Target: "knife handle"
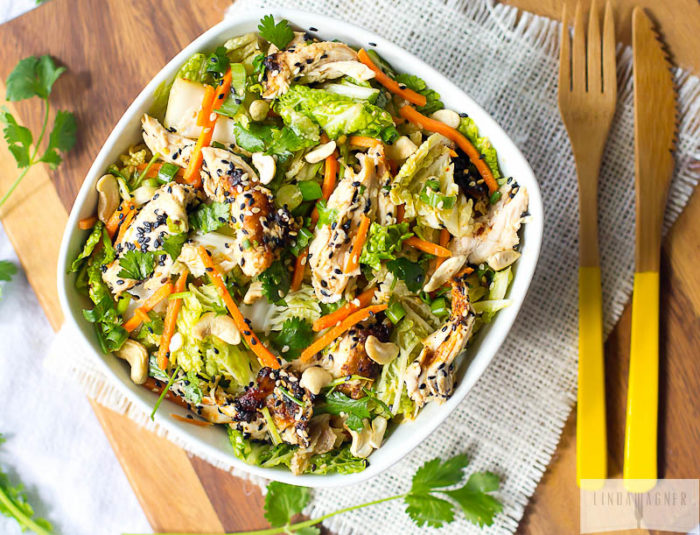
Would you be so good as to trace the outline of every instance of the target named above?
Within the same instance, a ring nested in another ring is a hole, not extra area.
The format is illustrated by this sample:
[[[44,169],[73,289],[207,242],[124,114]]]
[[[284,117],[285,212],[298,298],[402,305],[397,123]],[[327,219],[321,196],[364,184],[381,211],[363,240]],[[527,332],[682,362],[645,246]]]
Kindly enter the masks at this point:
[[[581,479],[605,479],[607,475],[607,449],[605,399],[601,275],[599,266],[580,266],[579,271],[579,349],[578,380],[577,429],[577,484],[582,487]],[[582,488],[596,488],[601,485],[587,484]]]
[[[657,424],[659,369],[659,273],[655,271],[635,273],[632,312],[631,344],[626,421],[623,476],[626,490],[634,492],[644,492],[654,487],[657,476]],[[633,482],[628,480],[648,480],[645,482]]]

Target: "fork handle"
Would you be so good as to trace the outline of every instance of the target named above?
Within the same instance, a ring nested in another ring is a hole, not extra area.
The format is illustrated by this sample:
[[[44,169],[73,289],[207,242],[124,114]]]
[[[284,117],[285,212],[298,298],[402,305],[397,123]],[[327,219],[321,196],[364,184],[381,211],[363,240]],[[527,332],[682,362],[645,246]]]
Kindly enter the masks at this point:
[[[582,486],[581,480],[602,479],[607,478],[607,449],[605,399],[601,275],[599,266],[580,266],[579,271],[579,343],[577,429],[577,483]],[[595,488],[599,486],[592,483],[583,483],[583,488]]]
[[[623,478],[625,487],[628,491],[643,492],[654,487],[657,476],[657,427],[659,364],[659,272],[655,271],[635,272],[632,311],[631,343],[625,437]],[[637,482],[629,480],[647,480]]]

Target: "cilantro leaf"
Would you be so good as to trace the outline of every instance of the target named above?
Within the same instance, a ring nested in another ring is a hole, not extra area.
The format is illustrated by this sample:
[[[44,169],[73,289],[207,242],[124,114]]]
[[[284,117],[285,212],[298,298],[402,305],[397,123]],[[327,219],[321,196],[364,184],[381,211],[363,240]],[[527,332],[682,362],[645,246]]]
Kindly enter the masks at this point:
[[[281,50],[285,48],[294,37],[294,33],[286,20],[283,19],[276,24],[273,15],[266,15],[261,20],[258,27],[260,37],[268,41]]]
[[[124,256],[118,261],[121,269],[117,276],[136,280],[144,280],[153,273],[155,265],[156,256],[160,252],[152,251],[144,252],[135,250],[131,250],[126,252]]]
[[[363,397],[359,399],[354,399],[338,391],[334,391],[327,395],[325,404],[317,408],[317,413],[327,413],[335,415],[339,415],[344,412],[347,416],[346,425],[351,429],[357,431],[362,430],[364,426],[363,421],[364,418],[370,418],[371,414],[369,408],[370,397]]]
[[[387,269],[398,278],[404,280],[408,289],[413,292],[419,291],[422,287],[425,280],[425,270],[419,263],[411,261],[402,257],[387,262],[386,265]]]
[[[283,324],[281,331],[272,333],[270,337],[271,342],[281,353],[284,358],[289,361],[293,360],[301,354],[301,351],[310,345],[314,338],[314,333],[311,324],[302,318],[294,316],[286,319]],[[287,351],[282,350],[287,347]]]
[[[411,493],[417,493],[428,492],[432,489],[445,487],[457,484],[462,480],[463,472],[469,462],[467,455],[458,455],[443,462],[440,458],[435,458],[423,464],[416,472],[412,480]]]
[[[70,112],[59,110],[56,114],[53,127],[49,138],[49,142],[46,150],[39,160],[48,164],[51,169],[55,169],[62,161],[62,157],[58,154],[58,150],[64,153],[70,150],[74,145],[76,141],[76,134],[77,126],[74,114]]]
[[[27,128],[18,124],[16,120],[4,105],[0,110],[0,122],[5,124],[3,131],[4,137],[9,149],[20,168],[29,167],[31,158],[30,155],[30,150],[33,139],[31,131]]]
[[[406,512],[419,528],[425,525],[438,528],[442,527],[444,523],[450,523],[454,518],[453,505],[448,501],[429,494],[409,494],[404,499],[407,506]]]
[[[53,85],[60,75],[66,70],[65,67],[56,67],[51,57],[47,55],[44,55],[39,58],[32,56],[20,60],[8,77],[6,83],[6,99],[9,101],[19,101],[36,96],[46,100],[51,92]]]
[[[0,281],[10,281],[13,275],[17,273],[17,268],[14,263],[7,260],[0,260]],[[2,289],[0,286],[0,297],[2,297]]]
[[[479,526],[491,525],[495,515],[502,511],[503,507],[499,501],[487,493],[497,491],[499,487],[499,479],[496,474],[489,472],[472,474],[465,485],[459,489],[446,491],[444,492],[456,501],[461,507],[467,520]]]
[[[162,245],[162,249],[174,260],[178,258],[181,252],[182,248],[184,244],[187,239],[187,233],[176,234],[170,235],[163,239]]]
[[[201,231],[205,233],[213,232],[229,222],[231,213],[229,204],[214,202],[210,204],[201,204],[196,210],[189,214],[189,224],[190,228]]]
[[[429,88],[424,80],[414,75],[403,73],[396,76],[396,81],[410,89],[426,97],[426,105],[418,108],[419,111],[423,114],[431,114],[445,107],[441,100],[440,94]]]
[[[258,276],[258,280],[262,283],[262,291],[269,303],[279,303],[289,291],[291,283],[291,279],[289,271],[280,260],[274,262],[262,273]]]
[[[308,502],[310,498],[310,492],[308,488],[273,481],[267,485],[267,494],[265,500],[265,511],[264,515],[273,527],[283,526],[289,523],[292,517],[301,512]]]

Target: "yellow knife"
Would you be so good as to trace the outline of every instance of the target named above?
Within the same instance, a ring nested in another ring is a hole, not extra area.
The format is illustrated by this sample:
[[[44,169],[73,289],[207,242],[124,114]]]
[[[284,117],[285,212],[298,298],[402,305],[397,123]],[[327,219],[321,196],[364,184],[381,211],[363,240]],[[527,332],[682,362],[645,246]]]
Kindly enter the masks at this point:
[[[634,94],[635,114],[636,220],[636,247],[631,339],[623,476],[626,490],[641,493],[654,487],[657,476],[657,434],[659,343],[659,273],[661,234],[668,188],[674,167],[673,155],[676,127],[676,99],[670,63],[652,23],[642,8],[636,7],[633,12]]]

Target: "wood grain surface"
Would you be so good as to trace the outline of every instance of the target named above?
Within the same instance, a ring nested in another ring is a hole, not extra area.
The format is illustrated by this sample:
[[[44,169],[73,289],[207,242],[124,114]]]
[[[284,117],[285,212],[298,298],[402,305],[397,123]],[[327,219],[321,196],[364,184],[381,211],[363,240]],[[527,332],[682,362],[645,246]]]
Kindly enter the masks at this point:
[[[228,0],[52,0],[39,8],[0,27],[0,79],[4,80],[17,61],[26,55],[49,53],[68,68],[52,94],[52,108],[75,111],[79,126],[78,144],[56,173],[43,168],[33,169],[1,213],[0,217],[53,328],[58,329],[63,320],[57,301],[55,267],[60,238],[70,209],[87,170],[116,121],[149,79],[178,51],[200,33],[221,19]],[[184,453],[180,449],[109,410],[92,405],[154,530],[222,532],[265,527],[261,496],[257,488]],[[697,358],[700,341],[700,281],[696,267],[700,257],[700,197],[696,194],[666,240],[662,255],[662,338],[660,430],[660,477],[696,478],[700,473],[697,445],[700,441],[700,403],[696,394],[700,384],[700,362]],[[575,485],[575,421],[569,420],[551,464],[528,507],[519,532],[545,535],[578,532],[578,491]],[[650,5],[652,15],[660,22],[672,52],[681,64],[700,73],[700,11],[696,0],[674,0],[662,5],[652,0],[617,0],[617,23],[623,41],[629,37],[629,14],[633,4]],[[621,475],[630,314],[627,309],[606,344],[610,476]],[[21,122],[36,130],[41,123],[41,110],[36,102],[23,102],[10,107]],[[511,0],[515,4],[554,18],[560,14],[562,0]],[[0,143],[0,192],[5,190],[16,174],[15,164],[4,143]]]

